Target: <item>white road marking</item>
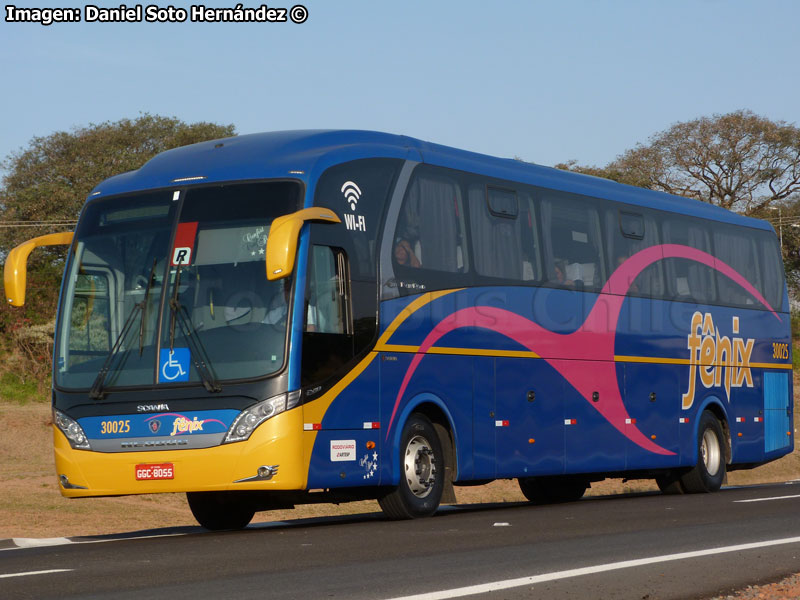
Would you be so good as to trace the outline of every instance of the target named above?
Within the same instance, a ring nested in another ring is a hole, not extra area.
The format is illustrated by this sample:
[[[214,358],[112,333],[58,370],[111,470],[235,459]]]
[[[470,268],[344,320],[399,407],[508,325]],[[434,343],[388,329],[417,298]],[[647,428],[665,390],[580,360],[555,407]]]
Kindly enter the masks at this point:
[[[12,541],[18,548],[28,548],[64,545],[74,543],[66,538],[63,537],[59,538],[13,538]]]
[[[37,575],[57,573],[66,572],[70,572],[75,569],[54,569],[50,570],[34,571],[17,573],[5,574],[0,574],[0,579],[5,578],[9,578],[16,577]]]
[[[788,496],[772,497],[751,499],[734,501],[734,503],[747,503],[768,501],[789,499],[800,498],[800,495],[790,495]]]
[[[623,561],[530,576],[513,579],[504,580],[447,590],[393,598],[390,600],[445,600],[478,594],[482,594],[551,581],[576,577],[679,560],[736,552],[782,545],[800,543],[800,537],[787,538],[715,548]]]
[[[12,538],[12,542],[16,545],[8,548],[0,548],[0,552],[52,546],[57,546],[69,544],[93,544],[135,540],[162,538],[163,537],[173,537],[189,535],[189,533],[169,533],[165,534],[159,534],[128,537],[124,536],[101,539],[75,539],[71,540],[67,538]]]

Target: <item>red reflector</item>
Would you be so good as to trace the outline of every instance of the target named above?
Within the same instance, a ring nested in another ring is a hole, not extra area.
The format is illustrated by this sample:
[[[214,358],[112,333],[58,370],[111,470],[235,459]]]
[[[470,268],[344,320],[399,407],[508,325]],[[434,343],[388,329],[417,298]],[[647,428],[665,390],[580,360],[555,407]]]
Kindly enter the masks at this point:
[[[321,430],[322,428],[321,423],[314,423],[312,427],[313,430]]]
[[[174,479],[174,465],[171,463],[162,463],[160,464],[140,464],[135,466],[135,476],[136,480],[159,480]]]

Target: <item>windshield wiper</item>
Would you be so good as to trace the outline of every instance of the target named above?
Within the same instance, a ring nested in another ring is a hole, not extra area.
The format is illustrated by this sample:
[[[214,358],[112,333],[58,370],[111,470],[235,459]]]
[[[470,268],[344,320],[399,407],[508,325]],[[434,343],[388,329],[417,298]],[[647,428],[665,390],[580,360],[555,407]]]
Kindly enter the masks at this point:
[[[175,278],[173,294],[169,301],[169,305],[171,310],[169,331],[170,341],[170,353],[174,352],[175,326],[178,320],[182,333],[190,348],[191,360],[207,392],[220,392],[221,388],[214,375],[210,360],[202,344],[196,335],[196,331],[184,308],[178,300],[181,268],[183,264],[178,264]]]
[[[115,341],[90,390],[89,397],[95,400],[99,400],[104,397],[103,386],[106,377],[109,371],[114,358],[116,357],[123,345],[125,340],[132,328],[134,318],[142,308],[142,304],[137,302],[133,307],[125,322],[119,335]]]
[[[122,347],[133,325],[136,316],[139,311],[142,313],[140,325],[139,340],[139,355],[141,356],[143,352],[143,340],[146,312],[146,308],[155,273],[158,258],[154,258],[153,265],[151,269],[143,300],[135,304],[127,318],[120,333],[105,360],[90,390],[89,395],[91,399],[99,400],[104,397],[103,386],[106,378],[110,370],[113,360],[117,355]]]

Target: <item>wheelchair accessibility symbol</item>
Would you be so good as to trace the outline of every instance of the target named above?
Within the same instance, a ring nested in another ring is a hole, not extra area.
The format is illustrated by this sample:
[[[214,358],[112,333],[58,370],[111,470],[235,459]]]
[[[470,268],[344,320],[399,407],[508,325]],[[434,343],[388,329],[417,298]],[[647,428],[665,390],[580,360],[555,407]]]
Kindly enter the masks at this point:
[[[171,351],[168,349],[161,349],[160,354],[160,380],[163,382],[174,382],[189,381],[190,352],[188,348],[175,348]]]

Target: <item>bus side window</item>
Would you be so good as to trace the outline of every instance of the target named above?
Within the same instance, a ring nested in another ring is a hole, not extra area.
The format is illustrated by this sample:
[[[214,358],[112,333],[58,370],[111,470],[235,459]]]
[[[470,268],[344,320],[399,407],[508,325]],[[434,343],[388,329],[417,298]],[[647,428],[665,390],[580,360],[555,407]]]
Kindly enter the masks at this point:
[[[343,250],[314,245],[312,251],[308,279],[308,292],[306,300],[305,330],[319,333],[334,334],[343,334],[350,333],[352,328],[349,316],[349,295],[347,289],[347,262]]]
[[[606,228],[610,269],[612,273],[632,256],[640,251],[660,244],[659,226],[651,213],[612,209],[606,212]],[[635,279],[626,282],[626,294],[656,298],[664,297],[663,267],[660,260],[644,269]]]
[[[442,272],[457,273],[465,272],[467,267],[464,243],[464,222],[460,188],[454,179],[426,168],[418,168],[410,185],[403,203],[394,238],[394,265],[403,268],[411,267]]]
[[[714,226],[713,233],[714,253],[715,257],[734,269],[757,289],[763,289],[758,262],[758,251],[755,237],[746,230],[723,226]],[[746,291],[740,286],[721,273],[717,272],[717,283],[721,297],[729,304],[746,307],[756,307],[757,301]]]
[[[301,385],[318,384],[333,376],[348,364],[355,354],[351,303],[349,267],[346,254],[342,249],[313,244],[310,256],[304,305],[304,331],[302,351]]]
[[[498,188],[475,183],[469,186],[468,194],[471,239],[474,257],[475,271],[481,276],[519,281],[534,278],[533,265],[529,260],[526,267],[522,246],[522,223],[518,195],[515,190]],[[528,217],[526,205],[525,219]]]
[[[580,290],[599,290],[606,281],[605,266],[600,230],[600,219],[595,203],[575,197],[552,192],[545,195],[541,202],[541,215],[544,243],[547,259],[546,278],[555,285],[565,285]]]
[[[717,298],[715,282],[716,280],[715,271],[711,268],[692,260],[673,258],[665,259],[669,295],[673,299],[701,303],[713,302]],[[676,244],[694,248],[711,255],[711,246],[710,235],[704,225],[690,220],[675,216],[668,216],[663,226],[663,236],[665,244]]]

